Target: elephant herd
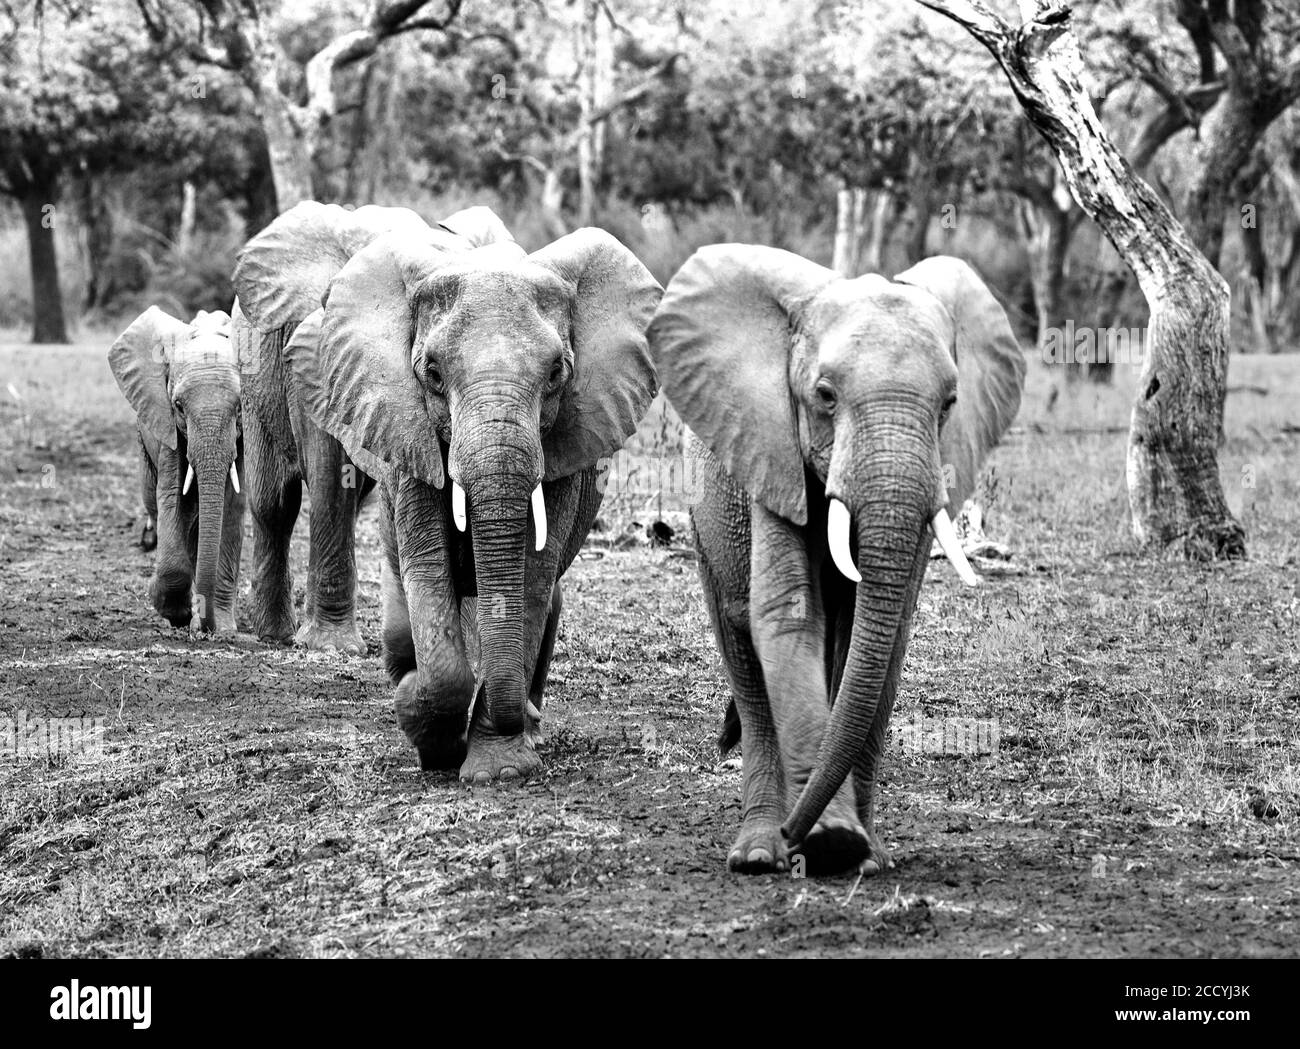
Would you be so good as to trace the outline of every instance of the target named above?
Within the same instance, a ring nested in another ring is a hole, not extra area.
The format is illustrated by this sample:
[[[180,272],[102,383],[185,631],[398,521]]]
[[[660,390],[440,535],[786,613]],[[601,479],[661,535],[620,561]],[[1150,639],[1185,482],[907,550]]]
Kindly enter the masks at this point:
[[[781,249],[728,243],[699,249],[663,289],[631,251],[604,230],[581,229],[527,254],[488,208],[469,208],[431,226],[409,209],[302,203],[278,217],[239,253],[231,313],[201,313],[187,324],[153,307],[128,327],[108,353],[114,375],[137,415],[146,516],[142,544],[158,551],[149,596],[170,623],[218,633],[234,631],[244,512],[251,509],[253,544],[248,628],[262,639],[363,655],[355,614],[354,519],[373,488],[381,501],[383,662],[395,688],[395,714],[425,769],[454,769],[469,784],[528,777],[541,767],[534,743],[562,605],[560,581],[597,517],[607,463],[637,426],[660,387],[689,428],[686,453],[702,462],[692,517],[704,595],[732,694],[721,737],[725,749],[743,741],[743,820],[727,864],[744,873],[788,869],[797,856],[808,873],[883,869],[890,861],[872,824],[876,773],[933,536],[966,582],[975,582],[946,512],[969,496],[982,463],[1018,410],[1025,364],[1004,312],[971,268],[954,258],[928,258],[891,281],[874,275],[850,279]],[[301,623],[295,620],[288,550],[304,483],[310,492],[308,579]]]

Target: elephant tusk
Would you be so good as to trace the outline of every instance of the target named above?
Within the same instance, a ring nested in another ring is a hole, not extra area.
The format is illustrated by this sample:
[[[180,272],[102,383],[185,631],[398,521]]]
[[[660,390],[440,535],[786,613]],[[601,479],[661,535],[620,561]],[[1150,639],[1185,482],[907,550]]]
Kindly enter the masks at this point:
[[[466,529],[466,502],[465,491],[459,483],[453,480],[452,493],[452,515],[457,530],[463,533]]]
[[[540,482],[533,491],[531,499],[531,505],[535,531],[535,551],[541,551],[545,548],[547,541],[547,520],[542,487]]]
[[[828,510],[827,533],[831,555],[835,565],[845,577],[856,583],[861,582],[862,578],[853,561],[849,547],[849,541],[851,518],[849,508],[837,499],[831,498]]]
[[[187,472],[183,486],[182,493],[184,495],[188,493],[194,481],[195,473],[192,464],[187,467]]]
[[[232,462],[230,469],[230,479],[236,494],[240,494],[241,490],[235,463]]]
[[[932,519],[931,526],[936,539],[947,558],[953,565],[962,581],[968,586],[978,586],[978,578],[963,551],[951,520],[945,509],[940,508]]]

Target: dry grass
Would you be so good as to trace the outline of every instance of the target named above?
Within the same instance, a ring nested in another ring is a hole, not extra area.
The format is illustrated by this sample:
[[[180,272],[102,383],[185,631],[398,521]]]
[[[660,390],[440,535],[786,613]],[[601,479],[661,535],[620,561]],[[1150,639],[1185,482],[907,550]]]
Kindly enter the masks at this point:
[[[390,692],[375,658],[328,657],[250,644],[194,640],[151,617],[143,589],[152,559],[132,546],[137,505],[130,417],[96,347],[0,350],[0,713],[104,716],[105,753],[77,761],[0,759],[0,955],[412,955],[1293,954],[1297,932],[1300,676],[1297,654],[1297,437],[1300,358],[1235,358],[1231,382],[1270,390],[1230,394],[1223,478],[1249,529],[1250,562],[1205,566],[1138,558],[1128,534],[1121,434],[1070,432],[1125,425],[1128,390],[1064,389],[1049,412],[1050,373],[1035,367],[1015,434],[998,453],[986,488],[987,528],[1026,570],[970,593],[937,564],[922,595],[898,716],[994,718],[1001,728],[998,754],[982,758],[890,751],[880,821],[899,866],[875,881],[729,877],[723,861],[739,816],[739,771],[719,761],[712,743],[725,696],[688,551],[614,544],[630,518],[659,512],[643,494],[610,496],[608,529],[572,569],[546,722],[545,775],[522,788],[467,790],[448,777],[421,774],[393,721]],[[360,525],[362,631],[378,638],[377,551],[373,508]],[[655,409],[632,448],[649,456],[680,438],[672,415]],[[1242,466],[1254,467],[1255,488],[1242,487]]]

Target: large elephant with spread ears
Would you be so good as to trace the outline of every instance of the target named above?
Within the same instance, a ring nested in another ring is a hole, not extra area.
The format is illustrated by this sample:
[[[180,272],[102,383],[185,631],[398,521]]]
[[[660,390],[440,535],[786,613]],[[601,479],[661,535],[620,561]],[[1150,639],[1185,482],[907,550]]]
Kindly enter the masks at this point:
[[[330,283],[324,305],[301,323],[285,348],[295,385],[317,421],[365,471],[382,480],[384,658],[394,683],[397,718],[426,769],[459,768],[461,780],[479,782],[528,776],[541,766],[533,741],[561,608],[560,577],[574,559],[596,515],[602,495],[600,464],[632,433],[658,388],[644,333],[663,290],[629,250],[603,230],[580,229],[529,255],[503,232],[479,239],[458,236],[452,228],[380,235],[351,257]]]
[[[701,492],[692,513],[706,599],[734,699],[722,734],[724,750],[744,739],[743,823],[727,859],[732,869],[748,872],[784,869],[800,854],[809,873],[832,872],[858,864],[873,873],[891,862],[872,826],[876,775],[933,533],[966,582],[975,583],[946,511],[970,495],[982,462],[1011,422],[1019,406],[1026,365],[1003,310],[970,267],[955,258],[930,257],[890,281],[876,274],[850,279],[784,250],[742,245],[716,245],[696,252],[673,278],[650,330],[650,343],[665,393],[694,433],[696,451],[704,460]]]
[[[414,235],[432,235],[433,229],[415,212],[399,207],[364,206],[355,210],[307,201],[285,212],[249,241],[240,254],[233,277],[237,298],[233,312],[233,339],[239,346],[243,372],[244,432],[254,544],[249,615],[251,631],[263,639],[297,643],[313,649],[363,654],[366,650],[355,621],[354,521],[362,501],[375,482],[314,419],[286,357],[289,341],[308,317],[318,310],[331,280],[357,252],[383,233],[402,229]],[[295,624],[289,551],[304,484],[310,492],[309,560],[303,623]],[[508,236],[499,220],[486,208],[472,208],[445,219],[439,230],[467,246]],[[298,339],[301,347],[318,329],[309,325]]]

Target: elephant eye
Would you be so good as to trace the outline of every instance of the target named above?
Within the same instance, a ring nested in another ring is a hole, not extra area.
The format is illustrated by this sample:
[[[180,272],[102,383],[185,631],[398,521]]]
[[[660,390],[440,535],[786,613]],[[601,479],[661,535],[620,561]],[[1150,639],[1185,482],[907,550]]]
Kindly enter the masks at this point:
[[[956,403],[957,399],[956,395],[952,394],[946,399],[943,405],[941,413],[941,419],[946,418]]]
[[[427,372],[428,385],[434,393],[441,394],[444,392],[444,382],[442,374],[436,365],[430,365]]]
[[[834,411],[837,401],[837,396],[833,387],[827,380],[823,379],[818,381],[815,387],[815,393],[823,409],[829,412]]]
[[[559,384],[564,375],[564,367],[563,360],[557,358],[552,367],[548,379],[549,385],[553,387]]]

